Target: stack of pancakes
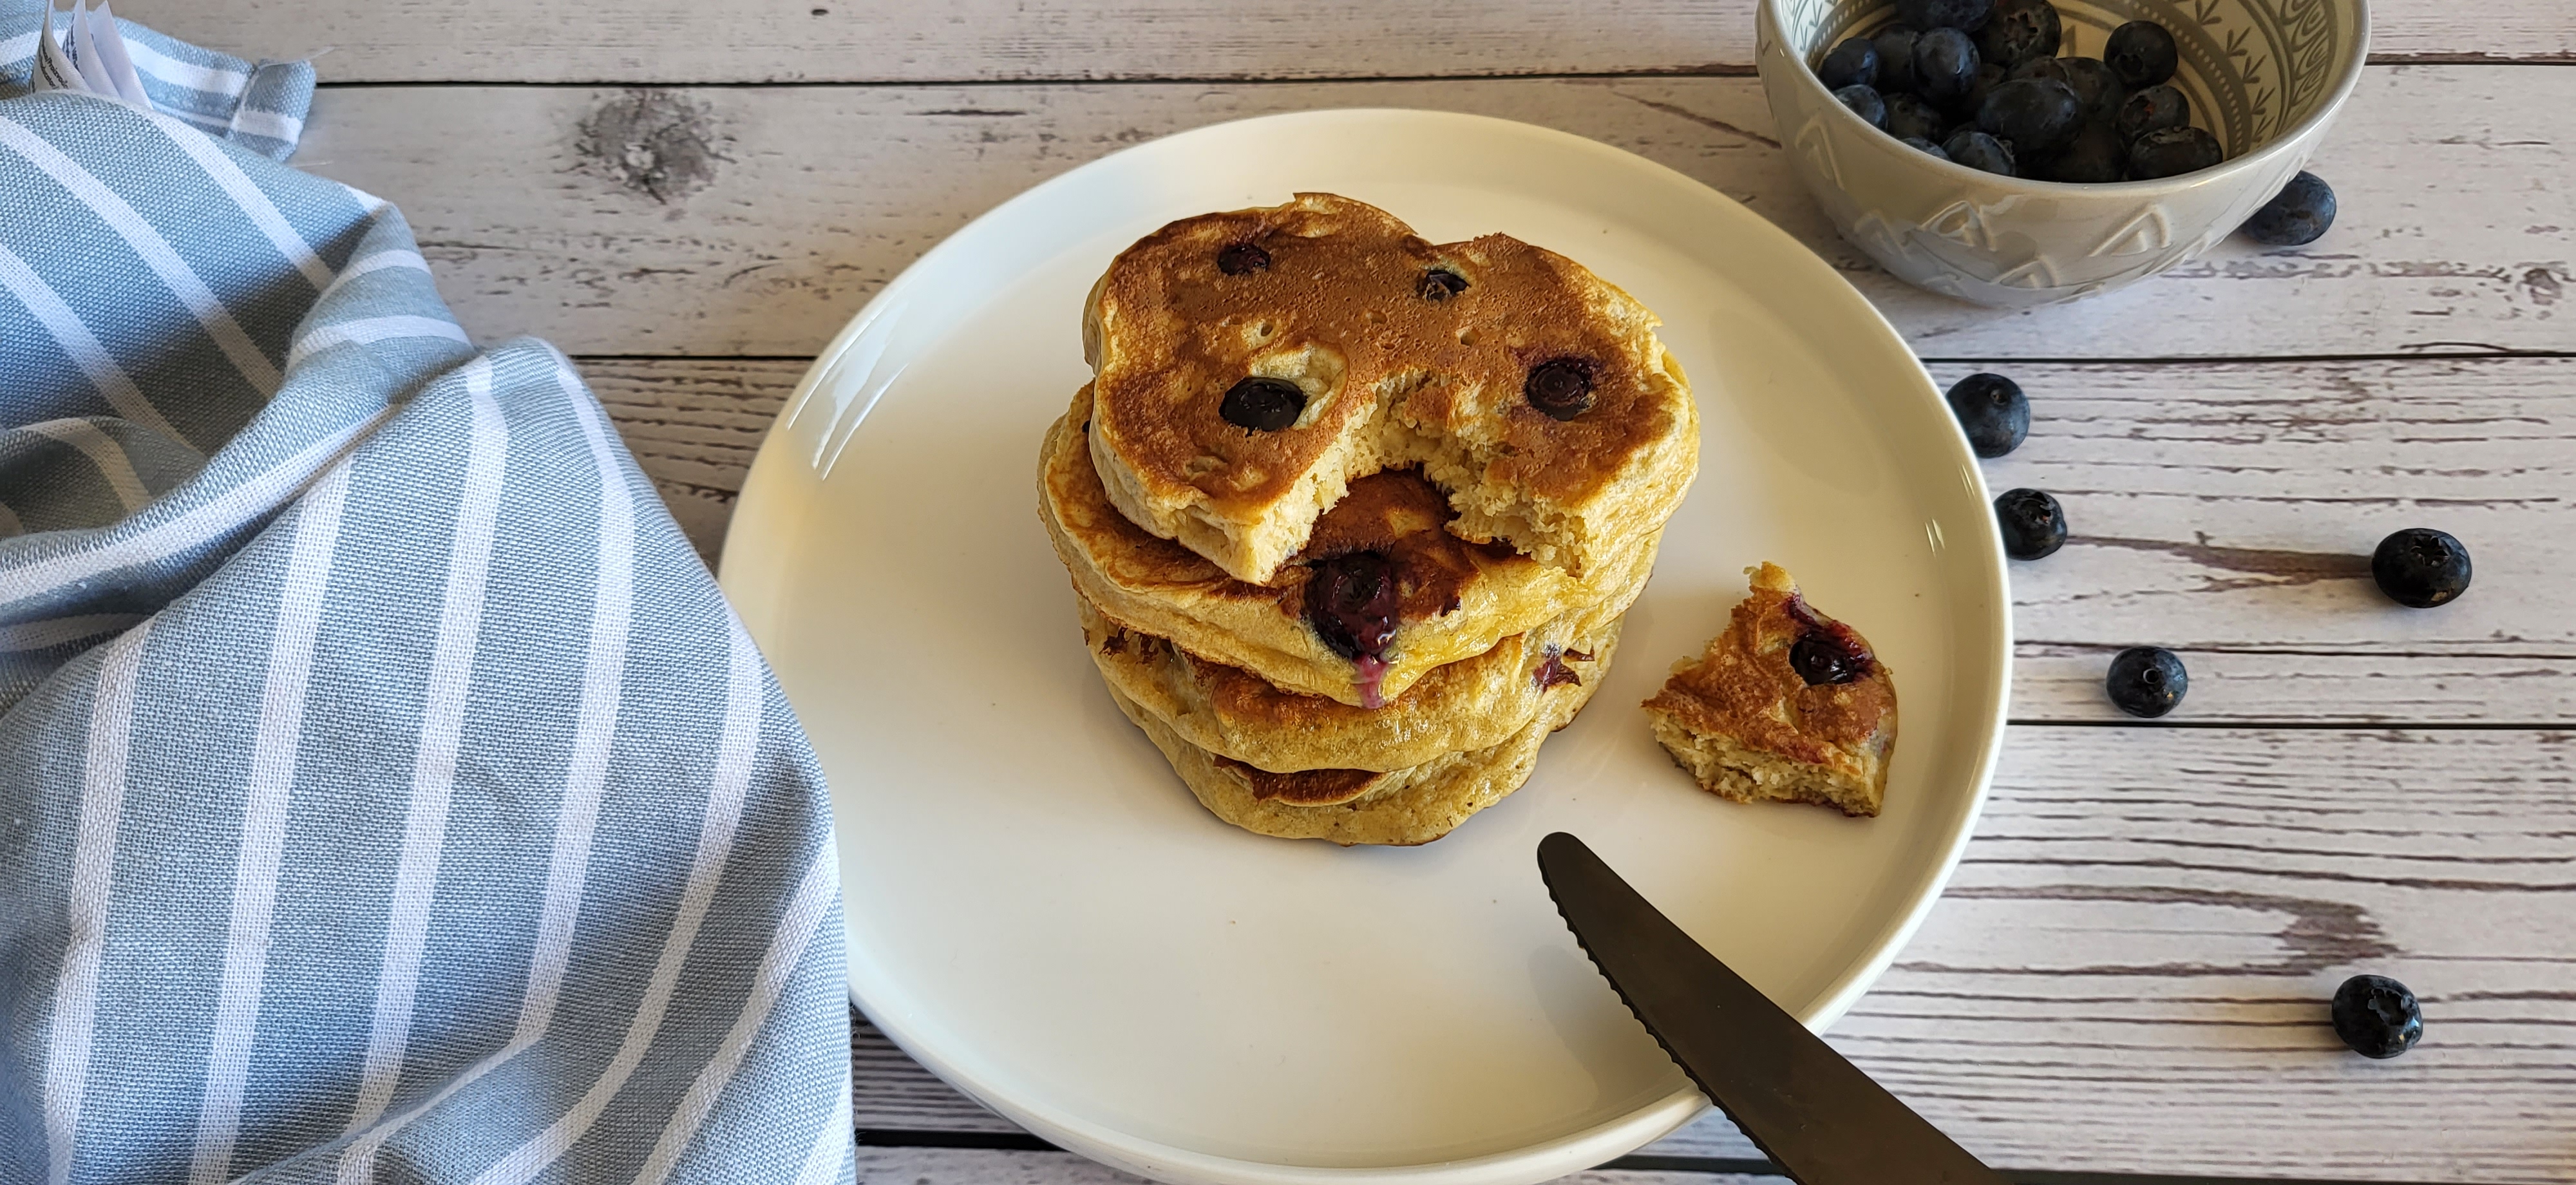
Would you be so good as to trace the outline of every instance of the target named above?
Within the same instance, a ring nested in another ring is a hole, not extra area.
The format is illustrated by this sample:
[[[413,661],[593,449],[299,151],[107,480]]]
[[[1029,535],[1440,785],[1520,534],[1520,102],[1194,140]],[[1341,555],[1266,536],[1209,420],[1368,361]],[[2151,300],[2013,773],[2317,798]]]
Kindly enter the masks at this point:
[[[1435,247],[1382,210],[1332,195],[1302,194],[1287,205],[1182,219],[1130,246],[1095,286],[1085,316],[1085,349],[1096,375],[1047,434],[1040,461],[1041,514],[1076,589],[1086,642],[1114,698],[1218,817],[1264,835],[1376,844],[1428,843],[1521,785],[1542,741],[1581,709],[1608,669],[1623,614],[1647,581],[1662,527],[1697,471],[1697,408],[1644,307],[1570,260],[1500,235]]]

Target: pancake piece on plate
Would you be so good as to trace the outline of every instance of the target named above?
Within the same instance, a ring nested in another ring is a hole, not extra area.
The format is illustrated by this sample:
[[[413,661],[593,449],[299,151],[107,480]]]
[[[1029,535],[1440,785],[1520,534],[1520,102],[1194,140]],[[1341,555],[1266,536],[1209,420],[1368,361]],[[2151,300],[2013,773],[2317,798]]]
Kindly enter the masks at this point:
[[[1659,320],[1626,294],[1567,258],[1499,234],[1435,247],[1383,210],[1331,194],[1301,194],[1282,206],[1203,215],[1169,224],[1122,252],[1094,288],[1084,322],[1086,353],[1095,368],[1096,408],[1087,441],[1109,502],[1153,535],[1179,541],[1240,581],[1265,585],[1308,547],[1317,523],[1357,480],[1382,470],[1417,466],[1455,511],[1447,529],[1468,541],[1501,543],[1537,563],[1579,575],[1621,563],[1663,524],[1697,472],[1697,410],[1678,366],[1652,332]]]
[[[1807,606],[1789,573],[1767,562],[1748,570],[1751,592],[1733,611],[1731,622],[1699,658],[1682,660],[1663,689],[1645,704],[1656,738],[1705,789],[1731,800],[1804,801],[1834,806],[1850,816],[1877,816],[1883,803],[1887,766],[1897,735],[1897,701],[1891,673],[1857,632]]]

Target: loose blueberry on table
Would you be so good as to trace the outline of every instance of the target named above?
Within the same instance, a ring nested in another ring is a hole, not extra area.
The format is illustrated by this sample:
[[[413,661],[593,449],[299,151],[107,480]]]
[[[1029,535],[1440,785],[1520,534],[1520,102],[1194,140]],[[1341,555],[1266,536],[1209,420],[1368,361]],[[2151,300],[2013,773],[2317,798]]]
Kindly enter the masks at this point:
[[[2275,198],[2260,209],[2243,225],[2243,231],[2257,242],[2272,246],[2300,246],[2314,241],[2331,227],[2336,213],[2336,201],[2332,189],[2313,173],[2302,171],[2295,176]]]
[[[2170,651],[2159,647],[2130,647],[2116,655],[2109,666],[2105,684],[2106,694],[2115,706],[2129,715],[2145,718],[2163,717],[2179,704],[2188,690],[2188,673],[2180,659]]]
[[[1998,496],[1993,503],[2006,554],[2014,559],[2035,560],[2054,554],[2063,544],[2068,533],[2061,506],[2051,495],[2035,489],[2017,488]]]
[[[2029,423],[2029,405],[2025,394],[2013,379],[1993,373],[1974,373],[1950,387],[1945,397],[1978,457],[1991,459],[2009,454],[2027,438]]]
[[[2470,586],[2472,568],[2469,553],[2457,538],[2441,531],[2424,528],[2411,528],[2390,534],[2377,546],[2370,565],[2375,582],[2391,599],[2411,608],[2434,608],[2456,599]]]
[[[2331,1020],[2336,1034],[2353,1051],[2374,1059],[2394,1058],[2418,1043],[2423,1032],[2420,1003],[2406,986],[2390,977],[2364,974],[2351,977],[2338,988],[2331,1005]]]

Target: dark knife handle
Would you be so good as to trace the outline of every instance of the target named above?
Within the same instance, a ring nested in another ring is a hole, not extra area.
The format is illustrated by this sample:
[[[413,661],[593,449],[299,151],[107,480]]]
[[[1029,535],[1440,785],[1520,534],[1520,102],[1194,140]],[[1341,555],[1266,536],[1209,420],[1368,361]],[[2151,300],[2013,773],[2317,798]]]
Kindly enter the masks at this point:
[[[1557,905],[1583,948],[1641,1021],[1687,1074],[1755,1143],[1801,1185],[2004,1185],[2005,1180],[1928,1123],[1690,938],[1573,835],[1554,832],[1539,844],[1539,863]]]

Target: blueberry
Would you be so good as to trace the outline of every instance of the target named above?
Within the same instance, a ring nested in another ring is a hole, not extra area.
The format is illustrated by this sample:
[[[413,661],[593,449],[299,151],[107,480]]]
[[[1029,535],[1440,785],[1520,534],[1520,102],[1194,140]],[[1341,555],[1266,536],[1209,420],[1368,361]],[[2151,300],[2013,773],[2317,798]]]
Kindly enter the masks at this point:
[[[1933,28],[1917,37],[1912,68],[1918,94],[1934,103],[1947,103],[1963,98],[1972,85],[1980,62],[1975,46],[1967,34],[1956,28]]]
[[[2133,181],[2179,175],[2214,166],[2224,159],[2223,149],[2210,133],[2197,127],[2184,126],[2145,133],[2130,143],[2127,174]]]
[[[2351,1050],[2373,1059],[2394,1058],[2418,1043],[2422,1034],[2422,1013],[2414,994],[2397,980],[2378,975],[2355,975],[2344,982],[2335,993],[2331,1007],[2331,1021],[2336,1034]]]
[[[2011,143],[2017,155],[2037,156],[2069,143],[2082,128],[2079,103],[2072,88],[2053,79],[2027,78],[2008,80],[1995,87],[1977,112],[1978,128]]]
[[[1289,428],[1303,411],[1306,400],[1305,392],[1293,382],[1273,377],[1253,376],[1240,380],[1227,391],[1220,403],[1220,415],[1227,422],[1247,430],[1274,432]]]
[[[2052,554],[2062,546],[2068,533],[2060,504],[2049,493],[2018,487],[1994,499],[1994,507],[2006,554],[2015,559],[2036,560]]]
[[[1951,159],[1947,151],[1938,144],[1927,139],[1916,137],[1906,137],[1903,141],[1906,145],[1946,162]]]
[[[2079,120],[2084,123],[2107,121],[2115,116],[2119,100],[2125,93],[2119,91],[2117,80],[2108,73],[2108,68],[2091,59],[2073,58],[2039,58],[2023,62],[2007,73],[2006,80],[2043,79],[2065,84],[2077,95]]]
[[[1817,76],[1829,90],[1837,90],[1850,85],[1877,85],[1880,59],[1876,46],[1869,38],[1855,36],[1846,39],[1829,52],[1817,67]]]
[[[2071,78],[2064,65],[2064,59],[2050,57],[2028,59],[2007,70],[2006,78],[2013,80],[2032,78],[2052,79],[2072,86]]]
[[[1920,96],[1902,93],[1884,96],[1887,116],[1886,131],[1900,139],[1914,138],[1936,143],[1945,138],[1951,125],[1940,109]]]
[[[2114,71],[2100,59],[2073,57],[2058,59],[2065,74],[2065,79],[2076,94],[2086,123],[2107,125],[2113,123],[2127,95],[2127,88]]]
[[[2175,39],[2164,26],[2150,21],[2131,21],[2113,30],[2105,45],[2103,59],[2132,90],[2165,82],[2173,76],[2179,62]]]
[[[1524,397],[1535,408],[1554,419],[1561,421],[1571,420],[1594,404],[1594,377],[1592,363],[1582,358],[1560,357],[1543,363],[1531,369],[1524,383]]]
[[[2123,141],[2132,141],[2150,132],[2185,126],[2190,123],[2190,104],[2183,92],[2170,84],[2160,84],[2131,93],[2121,107],[2116,119],[2116,130]]]
[[[2469,554],[2459,540],[2445,532],[2424,528],[2410,528],[2393,533],[2381,541],[2372,556],[2371,569],[2376,584],[2394,601],[2413,608],[2429,608],[2449,603],[2464,593],[2471,583],[2472,568]]]
[[[1227,275],[1240,275],[1268,269],[1271,263],[1271,256],[1262,248],[1252,243],[1237,243],[1223,249],[1218,253],[1217,261],[1220,271]]]
[[[2061,44],[2062,28],[2059,13],[2045,0],[1997,0],[1991,18],[1977,32],[1977,46],[1984,59],[2008,69],[2034,58],[2055,57]]]
[[[2104,183],[2121,181],[2125,174],[2128,148],[2109,124],[2087,122],[2072,142],[2036,163],[2031,174],[2045,180],[2067,183]]]
[[[2146,718],[2163,717],[2180,703],[2189,688],[2188,672],[2178,657],[2170,651],[2159,647],[2131,647],[2120,652],[2111,662],[2106,679],[2106,693],[2115,706],[2129,715]]]
[[[1835,98],[1872,127],[1884,130],[1887,125],[1887,108],[1879,93],[1873,88],[1865,85],[1855,84],[1834,91]]]
[[[1381,655],[1394,638],[1400,601],[1393,565],[1381,553],[1367,551],[1350,553],[1314,564],[1304,591],[1304,611],[1309,623],[1326,646],[1344,658]]]
[[[2314,174],[2302,171],[2293,178],[2284,189],[2245,223],[2241,230],[2258,242],[2269,246],[2299,246],[2315,241],[2332,226],[2337,210],[2335,197],[2330,187]]]
[[[1899,21],[1926,30],[1946,28],[1972,32],[1986,23],[1994,6],[1994,0],[1896,0],[1895,8]]]
[[[1966,93],[1953,103],[1946,105],[1945,109],[1955,120],[1972,123],[1977,111],[1993,88],[2008,79],[2008,72],[2001,66],[1991,61],[1981,61],[1975,77]]]
[[[1979,372],[1962,379],[1947,391],[1947,401],[1978,456],[1991,459],[2009,454],[2028,437],[2029,407],[2025,394],[2016,382],[2005,376]]]
[[[1962,165],[2005,176],[2018,176],[2015,153],[2008,144],[1972,126],[1963,126],[1954,130],[1942,146],[1949,159]]]
[[[1913,92],[1916,88],[1912,72],[1913,49],[1918,35],[1917,29],[1899,23],[1880,30],[1872,39],[1878,55],[1879,67],[1876,87],[1883,93]]]
[[[1417,293],[1422,299],[1434,302],[1442,302],[1467,289],[1470,283],[1456,272],[1441,268],[1426,269],[1418,283]]]
[[[1869,675],[1874,661],[1868,649],[1850,629],[1838,626],[1809,629],[1792,647],[1788,658],[1793,668],[1807,685],[1839,684],[1852,682]]]

